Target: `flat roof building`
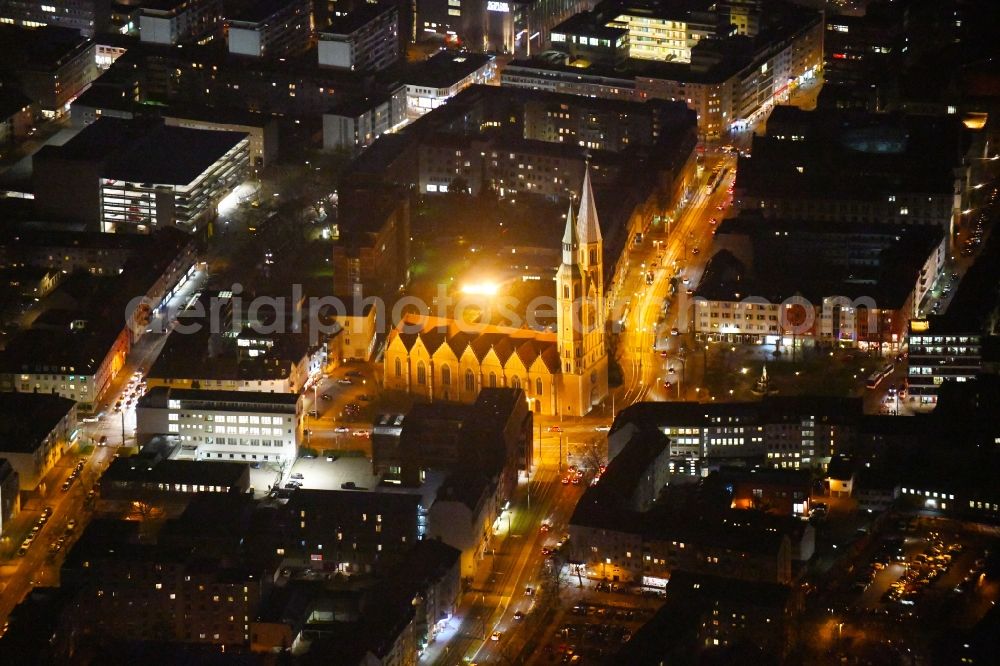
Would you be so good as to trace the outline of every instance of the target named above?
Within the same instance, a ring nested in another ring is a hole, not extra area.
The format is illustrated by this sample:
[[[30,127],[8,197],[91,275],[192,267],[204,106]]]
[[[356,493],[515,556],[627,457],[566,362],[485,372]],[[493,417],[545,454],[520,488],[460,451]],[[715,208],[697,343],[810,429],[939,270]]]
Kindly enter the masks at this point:
[[[312,0],[257,0],[240,7],[226,18],[229,52],[236,55],[271,58],[275,59],[308,50],[312,37]]]
[[[75,401],[50,394],[16,393],[0,393],[0,458],[5,458],[16,473],[21,490],[32,491],[58,461],[75,438],[77,425]]]
[[[156,387],[149,390],[137,403],[137,436],[140,440],[163,435],[173,438],[180,444],[173,457],[177,459],[236,462],[292,462],[296,457],[301,434],[301,398],[298,394],[180,389]]]
[[[249,158],[249,140],[245,133],[194,129],[171,126],[160,121],[128,120],[102,117],[88,126],[63,146],[46,146],[34,156],[34,180],[36,200],[43,212],[92,224],[107,233],[131,231],[145,233],[167,226],[176,226],[186,231],[195,231],[215,215],[216,204],[247,176]]]
[[[358,71],[381,71],[396,64],[401,55],[399,30],[400,14],[397,6],[387,1],[375,4],[368,4],[334,19],[329,26],[318,31],[317,53],[319,65]]]

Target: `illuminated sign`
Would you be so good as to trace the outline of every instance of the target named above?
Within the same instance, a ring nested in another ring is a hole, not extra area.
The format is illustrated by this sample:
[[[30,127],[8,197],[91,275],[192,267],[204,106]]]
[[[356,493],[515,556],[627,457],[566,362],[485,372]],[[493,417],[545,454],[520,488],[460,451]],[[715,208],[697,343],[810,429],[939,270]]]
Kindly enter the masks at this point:
[[[487,11],[494,12],[509,13],[510,11],[509,3],[491,0],[487,2]]]

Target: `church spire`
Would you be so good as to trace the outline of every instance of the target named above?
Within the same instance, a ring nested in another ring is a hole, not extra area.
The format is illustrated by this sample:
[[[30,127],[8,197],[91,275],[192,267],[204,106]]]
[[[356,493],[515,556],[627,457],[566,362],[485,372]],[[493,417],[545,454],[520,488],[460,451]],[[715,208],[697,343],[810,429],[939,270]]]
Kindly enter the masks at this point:
[[[589,160],[585,166],[585,174],[581,194],[581,199],[577,221],[579,242],[583,245],[601,242],[601,235],[590,177]]]
[[[574,265],[578,263],[578,257],[579,245],[577,224],[574,219],[573,204],[571,199],[566,217],[566,225],[562,243],[562,263],[566,265]]]

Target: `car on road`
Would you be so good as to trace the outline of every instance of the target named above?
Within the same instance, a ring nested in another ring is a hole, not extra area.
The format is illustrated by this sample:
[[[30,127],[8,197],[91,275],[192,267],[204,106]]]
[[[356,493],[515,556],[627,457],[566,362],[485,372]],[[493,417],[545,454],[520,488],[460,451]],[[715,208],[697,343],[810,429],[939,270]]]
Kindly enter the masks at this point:
[[[561,484],[564,485],[569,485],[570,481],[570,477],[566,476],[561,479]]]
[[[20,558],[21,557],[25,556],[28,550],[28,548],[30,544],[26,545],[23,545],[18,549],[17,554]]]
[[[526,586],[525,589],[525,595],[528,596],[533,596],[534,592],[534,588],[530,586]]]
[[[78,522],[74,519],[70,519],[67,523],[66,528],[66,532],[69,533],[75,530],[77,523]]]
[[[301,487],[301,484],[294,482],[290,481],[284,485],[284,488],[287,489],[292,490]]]
[[[349,378],[344,378],[338,379],[338,384],[345,385],[352,385],[353,381]]]
[[[679,330],[677,327],[673,327],[671,330],[671,336],[678,336],[679,334]]]
[[[332,399],[330,395],[326,393],[325,393],[320,396],[322,400],[328,401]]]
[[[357,489],[357,487],[356,483],[352,481],[348,481],[341,484],[341,488],[346,490],[350,490]]]
[[[693,255],[697,255],[700,254],[700,248],[698,247],[696,247],[692,249],[692,253]]]
[[[370,437],[370,432],[367,430],[357,430],[352,433],[354,437],[359,437],[366,438]]]
[[[334,430],[335,433],[341,434],[349,432],[351,430],[346,426],[337,426]]]
[[[498,631],[494,631],[491,635],[491,641],[498,641],[500,640],[502,636],[502,632]]]
[[[103,435],[99,438],[98,443],[101,447],[102,446],[106,445],[108,439],[107,435]]]
[[[544,533],[549,531],[551,529],[551,525],[550,524],[546,522],[542,522],[540,526],[540,531]]]
[[[524,613],[520,611],[516,611],[513,616],[514,621],[519,621],[523,620],[524,616]]]
[[[290,476],[291,479],[300,479],[298,480],[304,479],[304,475],[299,472],[295,472],[297,473],[292,473]]]
[[[663,383],[663,387],[666,389],[668,389],[672,388],[672,382],[668,381],[664,381]]]
[[[47,518],[51,516],[53,512],[53,508],[51,506],[47,506],[42,510],[41,514],[43,517]]]
[[[72,484],[72,480],[71,479],[64,482],[61,487],[61,491],[63,492],[67,492],[70,488]]]
[[[601,426],[597,426],[595,427],[595,431],[600,432],[606,432],[610,431],[611,427],[610,425],[603,425]]]
[[[310,410],[308,413],[309,416],[313,418],[318,418],[319,414],[317,410]]]
[[[715,225],[718,223],[718,219],[714,217],[711,217],[708,224]]]
[[[553,426],[549,426],[547,429],[548,432],[559,433],[563,432],[563,429],[559,426],[555,425]]]

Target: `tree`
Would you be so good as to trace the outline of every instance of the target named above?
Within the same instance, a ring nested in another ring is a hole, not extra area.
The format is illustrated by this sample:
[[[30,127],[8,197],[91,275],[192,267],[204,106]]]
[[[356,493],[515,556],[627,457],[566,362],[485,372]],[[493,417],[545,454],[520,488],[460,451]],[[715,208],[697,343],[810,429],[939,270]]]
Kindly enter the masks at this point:
[[[585,441],[579,450],[580,468],[594,474],[598,474],[602,466],[606,466],[607,462],[607,441],[606,437],[594,437]]]

